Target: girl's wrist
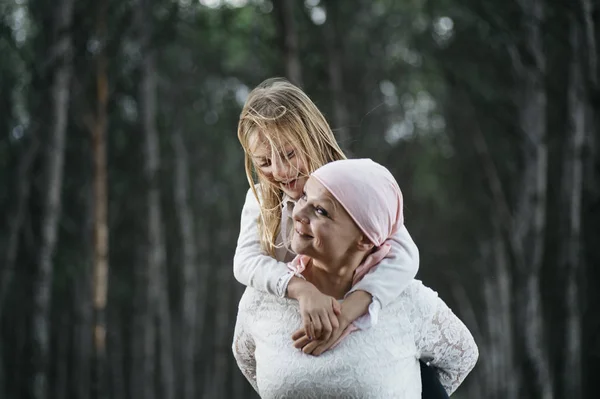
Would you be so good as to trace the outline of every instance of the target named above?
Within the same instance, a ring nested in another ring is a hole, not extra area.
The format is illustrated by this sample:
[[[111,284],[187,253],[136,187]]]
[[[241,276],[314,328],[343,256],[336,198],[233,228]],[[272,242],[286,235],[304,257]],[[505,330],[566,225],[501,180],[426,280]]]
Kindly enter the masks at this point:
[[[310,295],[316,288],[313,284],[303,279],[296,276],[293,276],[290,280],[287,287],[287,297],[293,299],[297,300],[306,295]]]
[[[353,292],[346,298],[342,304],[341,309],[341,317],[349,321],[349,323],[353,322],[361,316],[368,312],[369,306],[372,301],[372,296],[367,291],[358,290]]]

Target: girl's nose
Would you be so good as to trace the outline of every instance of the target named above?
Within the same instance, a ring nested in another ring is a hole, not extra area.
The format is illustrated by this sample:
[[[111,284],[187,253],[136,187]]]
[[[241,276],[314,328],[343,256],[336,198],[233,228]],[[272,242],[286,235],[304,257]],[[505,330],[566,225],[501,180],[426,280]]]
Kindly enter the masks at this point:
[[[287,181],[289,178],[290,172],[289,174],[290,168],[289,161],[277,155],[273,157],[272,166],[272,174],[275,180],[282,181]]]

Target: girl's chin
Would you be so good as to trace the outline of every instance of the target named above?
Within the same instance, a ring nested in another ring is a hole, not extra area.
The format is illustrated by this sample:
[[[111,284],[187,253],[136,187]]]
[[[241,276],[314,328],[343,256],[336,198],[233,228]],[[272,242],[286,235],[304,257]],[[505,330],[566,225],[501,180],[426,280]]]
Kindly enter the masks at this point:
[[[293,181],[288,184],[281,184],[280,187],[283,192],[292,199],[297,200],[302,196],[302,192],[304,187],[305,180],[304,178],[300,178]]]

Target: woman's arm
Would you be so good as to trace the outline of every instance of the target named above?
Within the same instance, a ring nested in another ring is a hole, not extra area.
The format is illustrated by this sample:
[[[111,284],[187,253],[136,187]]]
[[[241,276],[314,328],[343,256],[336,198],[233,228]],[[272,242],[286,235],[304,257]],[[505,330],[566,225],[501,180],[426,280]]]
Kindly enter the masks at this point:
[[[415,341],[420,358],[436,368],[441,383],[450,396],[464,380],[476,364],[479,355],[477,346],[469,330],[444,302],[437,295],[434,291],[424,286],[420,282],[415,284],[417,290],[416,295],[412,297],[416,311],[412,315],[415,326]]]
[[[291,277],[286,264],[266,255],[261,251],[258,227],[258,220],[260,216],[260,206],[251,189],[249,189],[246,197],[241,216],[240,232],[234,257],[234,277],[242,284],[254,288],[260,291],[276,295],[282,297],[286,295],[287,285]]]
[[[248,329],[250,325],[248,322],[248,309],[245,309],[241,304],[244,299],[242,299],[238,313],[233,340],[232,349],[234,357],[242,373],[250,383],[258,394],[258,390],[256,376],[255,343]]]

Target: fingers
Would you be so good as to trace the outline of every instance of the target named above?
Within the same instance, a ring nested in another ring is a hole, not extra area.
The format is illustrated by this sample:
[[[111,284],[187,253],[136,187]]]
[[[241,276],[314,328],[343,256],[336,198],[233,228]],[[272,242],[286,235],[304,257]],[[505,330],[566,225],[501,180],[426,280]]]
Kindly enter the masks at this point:
[[[336,316],[339,316],[341,313],[341,305],[338,301],[334,300],[333,303],[333,310]]]
[[[302,348],[302,351],[306,354],[312,354],[313,351],[319,346],[322,341],[311,341]]]
[[[312,330],[312,334],[309,334],[309,338],[310,338],[314,340],[318,339],[321,337],[322,331],[323,325],[322,327],[321,317],[317,316],[313,317],[311,317],[311,322],[312,320],[311,326]]]
[[[327,341],[331,336],[333,329],[330,317],[333,315],[331,315],[327,313],[323,316],[322,321],[322,333],[320,337],[320,340],[325,341]],[[333,316],[334,317],[337,322],[337,317]]]
[[[305,331],[304,328],[300,328],[293,333],[291,337],[294,342],[304,336],[308,336]]]
[[[311,341],[307,336],[303,334],[301,337],[295,340],[294,341],[293,346],[298,349],[304,348],[305,346],[311,342]]]
[[[328,350],[330,346],[329,341],[326,343],[322,343],[324,344],[319,345],[313,350],[311,354],[314,356],[319,356],[323,353]]]
[[[306,335],[310,338],[314,337],[315,333],[313,323],[312,323],[310,315],[307,313],[303,315],[303,330]]]

